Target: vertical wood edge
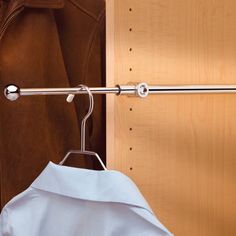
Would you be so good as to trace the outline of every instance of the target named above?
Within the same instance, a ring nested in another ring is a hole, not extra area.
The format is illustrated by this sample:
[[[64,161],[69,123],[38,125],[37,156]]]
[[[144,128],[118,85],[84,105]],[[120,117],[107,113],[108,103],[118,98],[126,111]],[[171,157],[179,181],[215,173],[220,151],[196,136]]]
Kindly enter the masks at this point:
[[[115,23],[114,25],[115,20],[114,1],[116,0],[107,0],[106,3],[106,86],[109,87],[113,87],[115,82],[115,70],[114,65],[115,67],[115,39],[114,35],[115,31]],[[115,114],[114,109],[115,97],[113,94],[107,95],[106,104],[106,149],[107,165],[108,169],[114,169],[115,163]]]

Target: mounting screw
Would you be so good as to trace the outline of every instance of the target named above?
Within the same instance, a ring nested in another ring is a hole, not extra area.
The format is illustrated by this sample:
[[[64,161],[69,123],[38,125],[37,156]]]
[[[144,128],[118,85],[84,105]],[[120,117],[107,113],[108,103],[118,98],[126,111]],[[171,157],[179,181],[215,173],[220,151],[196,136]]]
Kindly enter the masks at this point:
[[[139,97],[144,98],[148,96],[149,92],[149,87],[146,83],[142,82],[144,83],[139,83],[136,87],[136,93]]]

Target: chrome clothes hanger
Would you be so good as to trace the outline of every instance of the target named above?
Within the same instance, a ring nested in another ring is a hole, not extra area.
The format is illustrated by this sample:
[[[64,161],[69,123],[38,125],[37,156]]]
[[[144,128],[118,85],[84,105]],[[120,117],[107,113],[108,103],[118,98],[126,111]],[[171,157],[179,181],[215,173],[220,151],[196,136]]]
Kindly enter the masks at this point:
[[[59,165],[63,165],[64,163],[68,158],[71,154],[81,154],[86,155],[95,156],[105,171],[107,169],[101,159],[97,153],[92,151],[88,151],[85,149],[86,133],[86,122],[88,118],[89,118],[93,111],[94,103],[94,99],[92,94],[90,90],[87,86],[81,84],[77,86],[79,87],[86,90],[89,96],[89,104],[90,104],[88,112],[83,119],[81,123],[81,149],[79,150],[71,150],[67,152],[67,153],[63,159],[59,164]],[[67,102],[72,102],[74,98],[75,95],[73,94],[69,94],[67,98]]]

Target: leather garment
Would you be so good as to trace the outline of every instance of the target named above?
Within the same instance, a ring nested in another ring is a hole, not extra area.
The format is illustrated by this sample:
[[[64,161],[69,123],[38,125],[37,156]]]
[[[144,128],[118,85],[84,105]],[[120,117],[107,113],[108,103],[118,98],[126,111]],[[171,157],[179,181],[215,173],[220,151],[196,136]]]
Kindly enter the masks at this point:
[[[101,0],[15,0],[6,1],[0,0],[0,91],[9,83],[17,84],[21,87],[65,87],[76,86],[81,83],[91,86],[105,86],[105,2]],[[88,108],[88,95],[79,95],[75,97],[75,102],[71,104],[66,103],[65,96],[38,96],[22,97],[14,103],[6,100],[1,91],[0,98],[0,202],[2,207],[14,196],[28,187],[50,161],[58,163],[69,149],[80,149],[80,123]],[[93,113],[87,124],[87,136],[86,145],[87,149],[95,151],[105,160],[105,95],[95,95],[95,105]],[[96,169],[100,167],[92,158],[77,156],[72,156],[67,164],[76,166]]]

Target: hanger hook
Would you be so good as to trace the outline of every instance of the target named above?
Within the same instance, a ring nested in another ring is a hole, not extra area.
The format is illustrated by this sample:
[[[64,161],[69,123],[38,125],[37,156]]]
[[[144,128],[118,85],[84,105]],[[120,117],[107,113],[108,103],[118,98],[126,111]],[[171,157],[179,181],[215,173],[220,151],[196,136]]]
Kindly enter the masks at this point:
[[[81,123],[81,151],[85,151],[86,145],[85,146],[86,138],[86,122],[88,118],[89,118],[93,111],[94,105],[94,100],[93,95],[89,88],[86,85],[80,84],[76,87],[80,87],[80,89],[82,89],[86,90],[89,96],[89,109],[87,113],[84,117]],[[68,101],[66,102],[72,102],[74,98],[75,95],[73,94],[69,94],[66,100]]]

